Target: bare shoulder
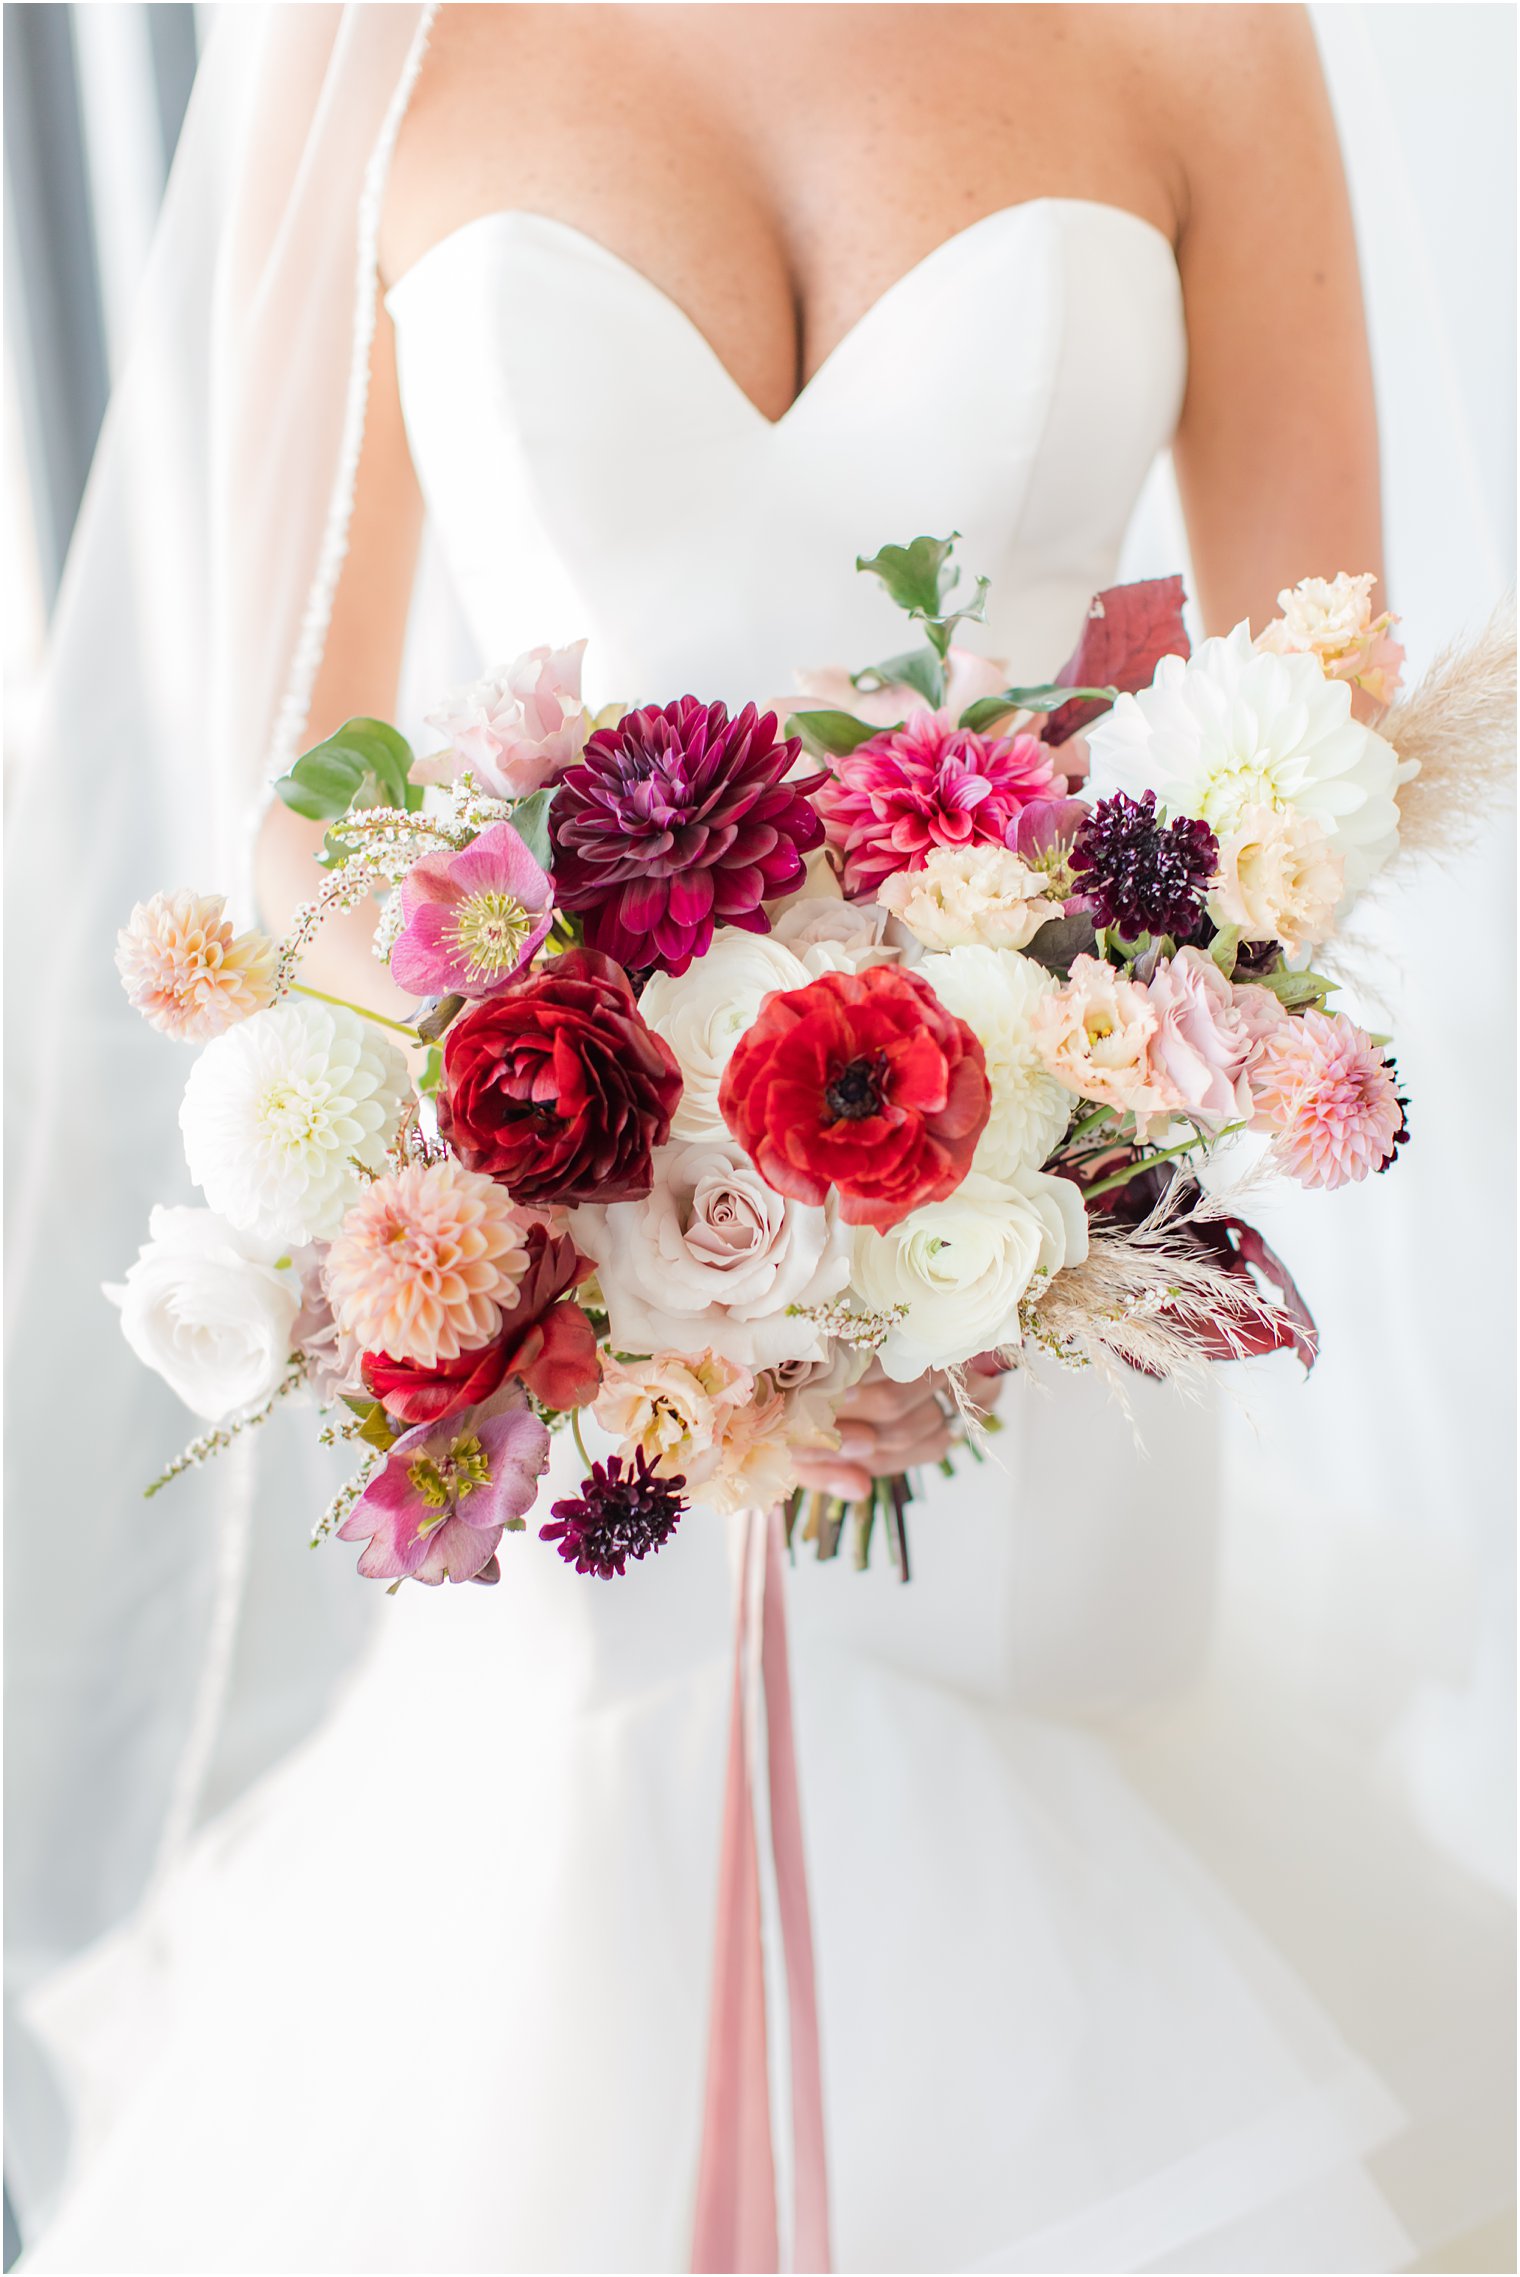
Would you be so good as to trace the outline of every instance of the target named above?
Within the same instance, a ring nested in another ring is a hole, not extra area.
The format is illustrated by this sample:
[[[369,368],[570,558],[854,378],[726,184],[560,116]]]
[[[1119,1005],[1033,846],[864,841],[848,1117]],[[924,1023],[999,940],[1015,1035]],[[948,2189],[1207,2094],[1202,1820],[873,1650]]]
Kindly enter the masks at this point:
[[[1204,205],[1236,204],[1284,189],[1296,175],[1314,175],[1336,156],[1334,127],[1309,12],[1299,5],[1205,4],[1132,8],[1126,33],[1179,169],[1185,215]]]

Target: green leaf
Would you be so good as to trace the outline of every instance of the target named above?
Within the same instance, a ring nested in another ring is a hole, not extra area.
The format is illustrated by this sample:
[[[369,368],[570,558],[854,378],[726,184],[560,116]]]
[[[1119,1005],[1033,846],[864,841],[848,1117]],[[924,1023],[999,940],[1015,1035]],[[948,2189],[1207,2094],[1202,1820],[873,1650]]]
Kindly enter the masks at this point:
[[[551,866],[551,848],[549,830],[549,814],[553,791],[546,787],[515,803],[510,818],[511,824],[541,868],[548,872]]]
[[[358,717],[347,722],[336,734],[302,755],[276,786],[286,805],[309,819],[335,821],[358,807],[384,805],[415,812],[422,805],[423,789],[408,780],[414,754],[403,736],[386,722]]]
[[[431,1001],[431,1008],[415,1021],[416,1034],[424,1041],[431,1043],[439,1040],[452,1022],[464,1008],[466,1000],[459,994],[447,994]]]
[[[848,754],[865,741],[884,730],[842,711],[821,709],[792,714],[786,723],[787,733],[800,737],[806,749],[815,756],[836,756]]]
[[[852,676],[853,685],[867,694],[888,686],[907,685],[937,709],[944,702],[944,672],[942,664],[934,649],[925,646],[889,659]]]
[[[1328,978],[1309,971],[1296,971],[1282,967],[1264,976],[1252,976],[1252,984],[1266,987],[1290,1011],[1309,1007],[1322,1008],[1329,995],[1335,992],[1339,984]]]
[[[1036,713],[1048,712],[1070,700],[1079,698],[1112,703],[1116,693],[1114,689],[1076,688],[1047,683],[1008,689],[995,696],[980,699],[962,712],[958,725],[983,733],[1003,718],[1017,711]]]
[[[429,1097],[436,1096],[441,1080],[443,1063],[441,1050],[435,1044],[428,1049],[422,1071],[417,1080],[417,1087],[420,1094]]]
[[[959,533],[954,531],[949,538],[941,540],[920,535],[907,546],[887,545],[873,557],[857,557],[856,570],[876,575],[895,604],[912,616],[936,620],[941,617],[943,575]]]
[[[1241,927],[1229,926],[1219,930],[1209,948],[1209,956],[1227,980],[1233,976],[1241,938]]]
[[[1090,915],[1080,914],[1071,917],[1061,916],[1048,920],[1026,945],[1023,954],[1051,971],[1065,978],[1076,955],[1093,953],[1096,945],[1096,934]]]

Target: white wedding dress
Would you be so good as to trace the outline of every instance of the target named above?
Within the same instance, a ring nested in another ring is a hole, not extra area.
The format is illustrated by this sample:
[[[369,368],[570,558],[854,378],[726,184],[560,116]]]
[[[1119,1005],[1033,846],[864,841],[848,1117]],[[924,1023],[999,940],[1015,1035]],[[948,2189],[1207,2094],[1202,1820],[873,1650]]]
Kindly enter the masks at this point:
[[[60,2215],[22,2267],[93,2272],[675,2270],[687,2266],[701,2103],[733,1604],[732,1527],[693,1512],[663,1552],[614,1584],[575,1575],[532,1531],[505,1544],[500,1588],[400,1592],[327,1726],[207,1832],[148,1918],[52,1988],[38,2025],[76,2067],[83,2147]],[[802,1555],[788,1578],[838,2266],[864,2270],[1390,2269],[1408,2241],[1362,2163],[1402,2122],[1395,2096],[1128,1778],[1100,1719],[1171,1692],[1191,1675],[1207,1626],[1219,1482],[1213,1414],[1136,1383],[1143,1451],[1098,1386],[1065,1377],[1008,1385],[994,1461],[934,1484],[910,1514],[913,1583]],[[1178,274],[1166,239],[1126,211],[1046,199],[977,221],[904,276],[846,337],[779,422],[762,417],[673,302],[581,233],[527,213],[486,216],[437,245],[391,292],[407,426],[434,527],[485,667],[536,641],[587,637],[591,697],[774,697],[803,666],[862,664],[903,645],[902,623],[853,561],[886,541],[959,530],[961,559],[993,580],[985,647],[1027,680],[1060,668],[1178,411],[1187,360]],[[314,1512],[263,1508],[259,1524],[302,1529]],[[560,1442],[553,1492],[574,1474]]]

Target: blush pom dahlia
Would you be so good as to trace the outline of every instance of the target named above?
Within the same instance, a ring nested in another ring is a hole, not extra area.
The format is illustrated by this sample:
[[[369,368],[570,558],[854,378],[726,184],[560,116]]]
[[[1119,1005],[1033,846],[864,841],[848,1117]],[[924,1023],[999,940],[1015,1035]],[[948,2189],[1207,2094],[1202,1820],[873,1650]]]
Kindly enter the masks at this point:
[[[640,1560],[664,1546],[687,1506],[681,1494],[685,1478],[655,1476],[643,1447],[639,1447],[629,1463],[613,1455],[606,1464],[593,1463],[579,1495],[557,1501],[551,1506],[553,1522],[540,1528],[540,1539],[557,1543],[560,1557],[580,1571],[608,1578],[625,1574],[627,1558]]]
[[[948,711],[915,713],[905,725],[874,736],[834,762],[834,774],[817,795],[830,843],[843,858],[845,890],[852,896],[870,899],[882,879],[898,871],[921,867],[932,848],[988,842],[1002,845],[1022,808],[1064,786],[1051,753],[1031,734],[999,739],[957,727]]]
[[[1250,1071],[1250,1085],[1257,1112],[1256,1127],[1273,1133],[1273,1151],[1285,1169],[1304,1187],[1333,1189],[1386,1167],[1406,1133],[1404,1107],[1391,1063],[1363,1030],[1344,1016],[1310,1011],[1284,1024],[1267,1037]]]
[[[450,1161],[409,1167],[373,1182],[349,1212],[328,1254],[325,1271],[336,1326],[362,1346],[431,1369],[493,1339],[528,1262],[521,1222],[504,1188]]]
[[[563,776],[550,813],[555,877],[563,907],[582,915],[586,942],[635,971],[656,967],[679,974],[706,951],[719,921],[758,934],[770,930],[762,902],[792,891],[803,879],[805,853],[821,842],[823,826],[807,793],[812,784],[786,781],[802,747],[795,739],[782,739],[776,718],[747,705],[732,719],[722,703],[705,704],[689,696],[665,706],[644,706],[589,737],[580,761]]]
[[[225,916],[225,898],[180,891],[157,894],[134,907],[127,926],[118,933],[115,961],[130,1001],[156,1029],[185,1042],[204,1043],[271,1004],[274,995],[276,956],[274,944],[261,932],[253,929],[236,936]]]
[[[729,1060],[719,1093],[725,1121],[769,1184],[784,1195],[820,1207],[833,1187],[844,1222],[887,1228],[925,1202],[940,1199],[961,1183],[988,1120],[990,1095],[982,1047],[970,1028],[942,1006],[931,988],[913,973],[877,965],[857,975],[827,972],[807,988],[771,996]]]
[[[412,1579],[427,1584],[497,1581],[496,1552],[504,1530],[521,1531],[549,1458],[548,1429],[529,1411],[522,1388],[513,1384],[462,1417],[420,1427],[401,1436],[338,1531],[342,1540],[368,1539],[357,1568],[365,1577],[394,1581]]]
[[[530,960],[549,932],[553,905],[552,884],[515,829],[504,821],[485,830],[460,852],[428,855],[413,865],[399,888],[403,926],[390,951],[389,969],[400,986],[423,998],[451,993],[478,999],[503,988]]]
[[[592,1269],[571,1238],[535,1221],[526,1228],[525,1245],[528,1261],[498,1332],[489,1343],[427,1367],[375,1350],[362,1355],[362,1385],[384,1404],[392,1419],[410,1425],[440,1420],[486,1401],[509,1378],[519,1378],[542,1405],[561,1412],[593,1400],[602,1378],[596,1336],[586,1312],[568,1294]]]

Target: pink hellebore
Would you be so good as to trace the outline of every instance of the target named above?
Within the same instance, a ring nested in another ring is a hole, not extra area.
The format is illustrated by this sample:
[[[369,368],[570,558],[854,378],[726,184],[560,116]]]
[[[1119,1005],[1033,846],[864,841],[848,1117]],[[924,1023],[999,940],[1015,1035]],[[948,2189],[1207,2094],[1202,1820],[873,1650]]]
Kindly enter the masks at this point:
[[[343,1540],[368,1540],[357,1567],[364,1576],[395,1582],[408,1578],[430,1585],[499,1580],[496,1552],[504,1530],[521,1531],[549,1458],[548,1430],[531,1412],[521,1386],[511,1382],[478,1407],[402,1434],[338,1531]]]
[[[1023,806],[1006,827],[1003,842],[1026,868],[1047,877],[1049,897],[1067,902],[1069,915],[1086,904],[1074,891],[1076,883],[1069,860],[1078,830],[1092,811],[1086,803],[1076,798],[1039,798]]]
[[[422,997],[456,994],[469,998],[488,997],[507,985],[530,960],[549,932],[553,906],[552,883],[510,823],[501,822],[484,831],[459,853],[428,855],[413,866],[399,887],[404,924],[390,954],[390,971],[400,986]]]
[[[418,784],[447,783],[469,770],[482,792],[502,798],[522,797],[556,779],[579,755],[591,727],[579,693],[584,640],[558,651],[542,645],[525,653],[504,669],[455,692],[426,722],[448,740],[448,750],[413,764],[411,779]]]

